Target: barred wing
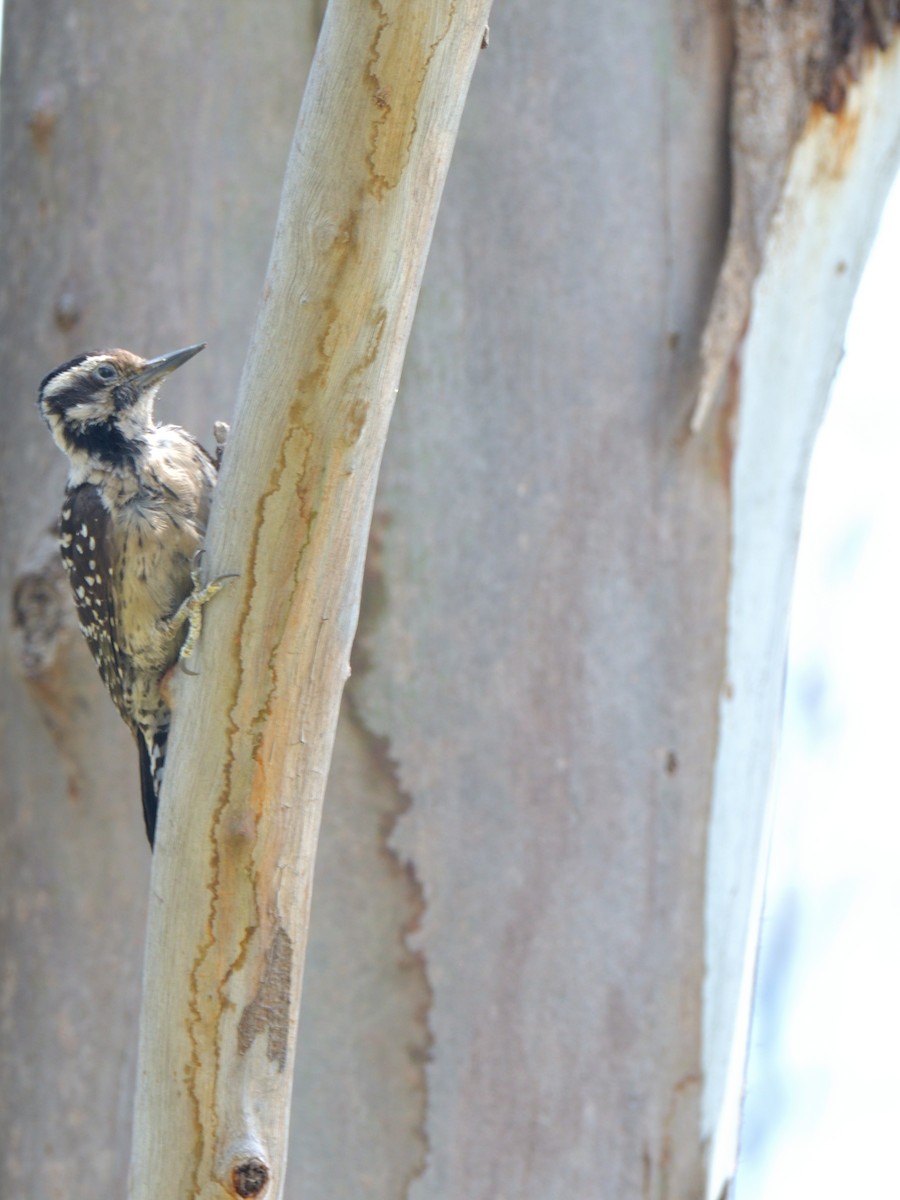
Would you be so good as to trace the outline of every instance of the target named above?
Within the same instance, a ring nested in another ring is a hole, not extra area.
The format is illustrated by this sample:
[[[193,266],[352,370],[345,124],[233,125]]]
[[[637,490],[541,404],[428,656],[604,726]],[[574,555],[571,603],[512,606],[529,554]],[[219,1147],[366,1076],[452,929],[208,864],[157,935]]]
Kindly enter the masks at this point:
[[[122,718],[133,728],[125,703],[125,684],[122,661],[118,649],[117,625],[113,591],[115,564],[111,550],[110,518],[95,487],[89,483],[67,490],[60,521],[60,549],[76,605],[79,623],[104,682]]]

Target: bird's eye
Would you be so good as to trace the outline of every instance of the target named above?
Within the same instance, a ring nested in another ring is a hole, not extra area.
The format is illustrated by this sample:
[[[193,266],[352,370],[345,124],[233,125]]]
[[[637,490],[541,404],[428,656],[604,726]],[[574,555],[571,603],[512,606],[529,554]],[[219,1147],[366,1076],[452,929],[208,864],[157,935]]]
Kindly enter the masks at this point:
[[[117,371],[112,365],[105,363],[100,365],[95,369],[94,374],[95,379],[102,382],[109,382],[117,378]]]

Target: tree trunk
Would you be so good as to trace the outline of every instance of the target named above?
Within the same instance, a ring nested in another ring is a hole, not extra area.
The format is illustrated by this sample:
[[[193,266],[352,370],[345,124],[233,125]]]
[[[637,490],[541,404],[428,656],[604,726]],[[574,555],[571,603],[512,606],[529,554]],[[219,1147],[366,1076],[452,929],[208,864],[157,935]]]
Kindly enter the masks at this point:
[[[732,25],[718,6],[558,11],[520,3],[495,10],[490,45],[476,72],[432,250],[382,474],[355,667],[325,811],[301,1038],[293,1149],[305,1195],[447,1197],[719,1196],[732,1175],[768,820],[768,782],[778,728],[788,602],[806,466],[860,268],[898,155],[897,53],[862,45],[865,25],[834,50],[826,5],[736,6]],[[712,316],[729,227],[748,270],[725,276],[718,305],[741,316],[732,334]],[[712,403],[691,432],[707,346]],[[747,219],[758,250],[739,243]]]
[[[135,1200],[167,1194],[214,1198],[283,1195],[296,1029],[321,807],[356,622],[376,480],[437,208],[491,0],[386,3],[362,14],[350,0],[332,0],[321,33],[292,148],[261,307],[206,538],[206,569],[237,573],[223,598],[205,610],[200,673],[178,681],[151,884],[131,1188]]]

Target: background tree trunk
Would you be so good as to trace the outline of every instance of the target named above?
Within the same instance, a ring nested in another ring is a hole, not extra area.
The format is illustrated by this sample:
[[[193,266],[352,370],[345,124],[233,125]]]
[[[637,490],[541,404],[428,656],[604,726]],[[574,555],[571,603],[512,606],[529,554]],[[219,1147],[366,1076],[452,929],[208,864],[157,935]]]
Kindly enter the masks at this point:
[[[6,0],[2,77],[0,352],[4,375],[0,461],[2,661],[0,907],[0,1155],[4,1195],[25,1198],[123,1196],[129,1160],[149,855],[141,824],[136,749],[103,690],[75,623],[48,528],[58,517],[66,467],[34,408],[38,382],[50,368],[88,347],[119,345],[150,355],[203,339],[209,342],[190,379],[173,380],[158,404],[160,418],[184,424],[211,446],[211,421],[231,413],[269,250],[283,171],[318,25],[312,6],[272,0],[262,21],[257,8],[171,1],[125,9],[107,0]]]
[[[290,1197],[561,1198],[718,1195],[730,1173],[787,605],[806,459],[860,267],[898,147],[897,49],[875,50],[870,19],[831,3],[548,7],[516,0],[495,12],[490,47],[479,61],[435,236],[383,471],[354,667],[326,800],[299,1040]],[[44,580],[42,533],[55,513],[64,470],[30,406],[41,374],[86,344],[120,342],[152,353],[205,337],[204,380],[177,418],[199,431],[229,409],[262,271],[316,14],[272,1],[264,21],[203,3],[123,16],[98,0],[67,6],[8,0],[3,78],[4,400],[2,568],[5,595],[29,574]],[[0,1117],[7,1177],[28,1198],[121,1193],[128,1144],[145,862],[131,749],[76,642],[41,633],[56,609],[37,588],[29,651],[10,623],[3,641],[3,1051]],[[721,392],[695,437],[686,434],[700,379],[700,346],[731,224],[730,272],[704,347]],[[47,641],[46,666],[25,690],[21,676]],[[185,381],[173,381],[162,411],[171,420]]]

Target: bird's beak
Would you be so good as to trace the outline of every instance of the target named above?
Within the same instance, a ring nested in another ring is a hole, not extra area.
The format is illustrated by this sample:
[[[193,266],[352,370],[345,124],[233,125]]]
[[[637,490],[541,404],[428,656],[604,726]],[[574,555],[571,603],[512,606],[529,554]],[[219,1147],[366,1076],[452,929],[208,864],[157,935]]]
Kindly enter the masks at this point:
[[[143,369],[130,379],[130,383],[137,386],[142,393],[148,388],[159,383],[172,372],[192,358],[205,347],[205,343],[200,343],[147,361]]]

